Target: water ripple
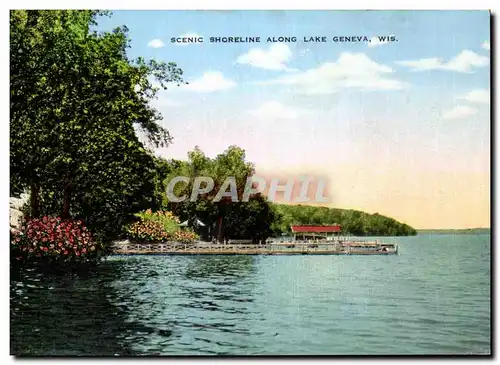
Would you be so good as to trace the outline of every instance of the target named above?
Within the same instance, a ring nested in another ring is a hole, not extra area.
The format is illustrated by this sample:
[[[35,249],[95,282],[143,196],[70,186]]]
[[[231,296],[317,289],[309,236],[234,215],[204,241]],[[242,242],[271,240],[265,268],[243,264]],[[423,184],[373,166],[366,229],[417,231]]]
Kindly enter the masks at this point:
[[[392,257],[306,256],[164,256],[112,257],[96,271],[83,276],[61,277],[44,275],[33,268],[11,274],[11,352],[20,355],[224,355],[417,354],[490,353],[490,245],[488,236],[464,236],[451,238],[447,236],[418,236],[399,240],[401,255]]]

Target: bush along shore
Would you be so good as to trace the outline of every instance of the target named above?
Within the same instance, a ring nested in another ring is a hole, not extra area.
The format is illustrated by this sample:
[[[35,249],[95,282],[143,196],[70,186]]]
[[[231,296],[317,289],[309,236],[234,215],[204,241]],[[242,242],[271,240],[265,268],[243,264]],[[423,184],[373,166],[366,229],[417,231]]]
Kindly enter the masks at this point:
[[[56,266],[62,268],[76,268],[84,266],[95,266],[105,256],[110,253],[106,245],[99,244],[85,225],[81,220],[64,219],[57,217],[45,216],[41,218],[29,219],[16,229],[11,229],[11,263],[15,266],[26,263],[34,264],[42,266]],[[200,238],[189,228],[179,226],[179,218],[167,211],[161,211],[153,212],[149,209],[135,214],[136,220],[127,225],[124,236],[134,242],[147,243],[163,243],[167,242],[192,243]]]
[[[13,266],[29,263],[47,267],[54,266],[72,268],[78,268],[84,266],[95,266],[106,253],[104,246],[96,242],[94,238],[82,221],[69,219],[65,220],[58,217],[45,217],[31,219],[22,224],[20,228],[15,230],[11,230],[11,262]]]
[[[153,212],[149,209],[134,215],[139,219],[137,221],[129,225],[126,230],[126,237],[133,241],[148,243],[156,243],[174,241],[184,243],[191,243],[199,239],[199,236],[189,228],[179,228],[180,219],[168,211],[161,211]]]

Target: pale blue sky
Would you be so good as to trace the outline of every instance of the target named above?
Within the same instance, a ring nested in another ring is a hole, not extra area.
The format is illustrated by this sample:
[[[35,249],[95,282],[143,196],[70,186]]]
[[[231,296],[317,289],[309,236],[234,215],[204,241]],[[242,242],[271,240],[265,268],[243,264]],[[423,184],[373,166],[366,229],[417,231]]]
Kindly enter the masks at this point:
[[[229,145],[236,144],[246,149],[249,160],[266,170],[313,170],[330,176],[338,188],[336,205],[386,213],[418,226],[432,227],[432,218],[449,227],[487,225],[489,221],[489,165],[490,141],[489,88],[490,72],[489,54],[490,15],[485,11],[115,11],[111,19],[101,19],[99,28],[108,30],[119,25],[127,25],[132,41],[128,56],[178,62],[191,86],[182,89],[174,88],[161,94],[156,104],[165,116],[164,125],[170,129],[175,139],[172,146],[157,152],[166,157],[185,158],[187,151],[198,145],[211,156],[220,153]],[[332,36],[365,36],[369,37],[394,35],[399,41],[375,46],[368,43],[332,43]],[[212,36],[261,36],[261,43],[210,44],[207,39]],[[195,33],[204,37],[205,44],[178,45],[170,43],[170,38]],[[297,36],[298,42],[278,45],[264,42],[268,36]],[[395,183],[382,182],[379,171],[398,171]],[[302,38],[309,36],[327,36],[329,43],[303,43]],[[427,216],[415,214],[419,199],[429,204]],[[379,200],[368,199],[371,185],[379,185]],[[450,219],[443,221],[438,213],[447,206]],[[415,185],[415,180],[426,174],[430,182]],[[477,212],[478,219],[467,218],[465,210]],[[450,200],[465,199],[459,208]],[[402,212],[401,205],[408,206],[408,211]]]

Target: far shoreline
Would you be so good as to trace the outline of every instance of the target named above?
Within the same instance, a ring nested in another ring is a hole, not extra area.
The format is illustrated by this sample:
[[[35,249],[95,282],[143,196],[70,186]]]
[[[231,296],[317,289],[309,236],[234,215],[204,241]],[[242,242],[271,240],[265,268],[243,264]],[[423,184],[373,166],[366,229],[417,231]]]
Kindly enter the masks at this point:
[[[417,235],[422,234],[428,234],[445,235],[449,234],[464,235],[478,235],[491,234],[491,228],[464,228],[462,229],[416,229]]]

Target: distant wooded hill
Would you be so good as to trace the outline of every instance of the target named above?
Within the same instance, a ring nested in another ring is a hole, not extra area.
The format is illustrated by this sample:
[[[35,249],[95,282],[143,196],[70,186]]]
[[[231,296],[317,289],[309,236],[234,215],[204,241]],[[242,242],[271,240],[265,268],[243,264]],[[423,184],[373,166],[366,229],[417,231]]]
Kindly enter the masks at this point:
[[[278,214],[279,218],[273,228],[273,232],[280,232],[285,233],[290,232],[290,225],[295,224],[304,224],[321,225],[340,224],[343,233],[359,236],[397,236],[416,235],[416,230],[408,225],[397,221],[395,219],[381,215],[377,213],[371,214],[360,211],[324,207],[300,205],[272,204],[273,210]]]

